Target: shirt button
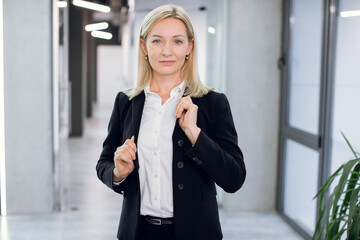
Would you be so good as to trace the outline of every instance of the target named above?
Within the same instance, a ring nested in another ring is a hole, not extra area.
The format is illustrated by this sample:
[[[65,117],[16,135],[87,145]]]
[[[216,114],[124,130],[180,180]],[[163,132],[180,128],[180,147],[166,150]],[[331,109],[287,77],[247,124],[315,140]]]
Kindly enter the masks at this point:
[[[178,183],[178,188],[179,190],[183,190],[184,188],[184,186],[181,182],[179,185]]]
[[[198,157],[193,157],[193,161],[197,162],[199,160]]]
[[[178,142],[177,142],[179,147],[182,147],[184,143],[183,140],[178,140]]]
[[[154,153],[155,157],[157,154],[155,151]]]
[[[184,167],[184,163],[181,161],[177,163],[177,167],[180,169],[182,169]]]

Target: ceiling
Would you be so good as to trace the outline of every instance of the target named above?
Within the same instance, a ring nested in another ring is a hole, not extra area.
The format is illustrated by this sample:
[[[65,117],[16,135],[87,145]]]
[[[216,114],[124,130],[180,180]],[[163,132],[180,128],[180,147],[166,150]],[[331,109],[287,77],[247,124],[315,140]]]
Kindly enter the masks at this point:
[[[182,7],[186,10],[194,10],[206,6],[206,0],[174,0],[170,1],[164,0],[134,0],[135,2],[135,11],[139,11],[137,12],[144,11],[149,11],[159,6],[166,4],[173,4],[178,5]]]

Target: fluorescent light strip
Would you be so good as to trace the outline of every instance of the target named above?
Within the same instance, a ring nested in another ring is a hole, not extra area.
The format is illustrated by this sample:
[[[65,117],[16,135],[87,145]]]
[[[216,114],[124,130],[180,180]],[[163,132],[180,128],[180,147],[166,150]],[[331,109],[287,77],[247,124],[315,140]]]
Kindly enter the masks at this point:
[[[1,219],[1,239],[5,240],[9,240],[10,239],[9,235],[8,222],[6,217],[5,217]]]
[[[89,9],[106,13],[110,12],[110,7],[103,5],[90,2],[81,0],[73,0],[73,5]]]
[[[360,16],[360,10],[355,10],[353,11],[341,11],[340,13],[341,17],[345,18],[348,17],[353,17]]]
[[[100,22],[102,23],[89,24],[85,26],[85,30],[89,32],[90,31],[103,30],[108,28],[109,24],[106,22]]]
[[[67,6],[67,2],[65,1],[57,1],[57,7],[60,8],[66,8]]]
[[[209,33],[214,34],[216,33],[216,29],[213,27],[209,26],[208,29],[207,29]]]
[[[6,202],[7,198],[6,191],[6,183],[5,148],[5,119],[4,96],[4,74],[3,41],[3,2],[4,1],[0,0],[0,169],[1,199],[1,215],[6,217],[7,211]]]
[[[112,38],[112,34],[107,32],[99,31],[93,31],[92,30],[91,35],[94,37],[103,39],[110,40]]]

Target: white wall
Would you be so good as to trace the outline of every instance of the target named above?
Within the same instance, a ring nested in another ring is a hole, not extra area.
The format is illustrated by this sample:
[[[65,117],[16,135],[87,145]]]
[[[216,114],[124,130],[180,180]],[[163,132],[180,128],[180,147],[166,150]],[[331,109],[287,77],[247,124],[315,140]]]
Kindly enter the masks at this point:
[[[8,214],[25,213],[44,213],[53,211],[54,203],[52,121],[52,91],[51,30],[52,14],[51,1],[44,0],[36,1],[10,0],[12,1],[3,1],[4,31],[4,70],[5,108],[5,137],[6,159],[7,208]]]
[[[122,46],[112,45],[100,45],[97,49],[97,79],[98,85],[97,89],[98,97],[98,104],[103,106],[105,105],[112,106],[114,103],[115,97],[118,92],[125,90],[131,87],[127,74],[129,74],[124,70],[123,51]]]
[[[227,84],[226,92],[232,107],[233,116],[238,133],[239,144],[243,152],[248,173],[246,181],[242,189],[234,194],[225,194],[223,201],[224,208],[230,210],[241,210],[270,211],[275,209],[275,204],[277,184],[278,158],[277,154],[278,146],[279,112],[280,73],[277,67],[277,61],[280,55],[281,43],[282,0],[229,0],[228,4],[227,53]]]

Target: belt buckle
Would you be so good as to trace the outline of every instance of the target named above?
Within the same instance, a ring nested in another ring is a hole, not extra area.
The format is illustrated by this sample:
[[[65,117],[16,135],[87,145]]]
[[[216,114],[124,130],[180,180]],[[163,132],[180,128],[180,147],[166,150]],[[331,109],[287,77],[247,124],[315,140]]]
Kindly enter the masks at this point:
[[[161,220],[162,219],[151,219],[151,220],[155,226],[156,225],[161,226],[162,225]]]

